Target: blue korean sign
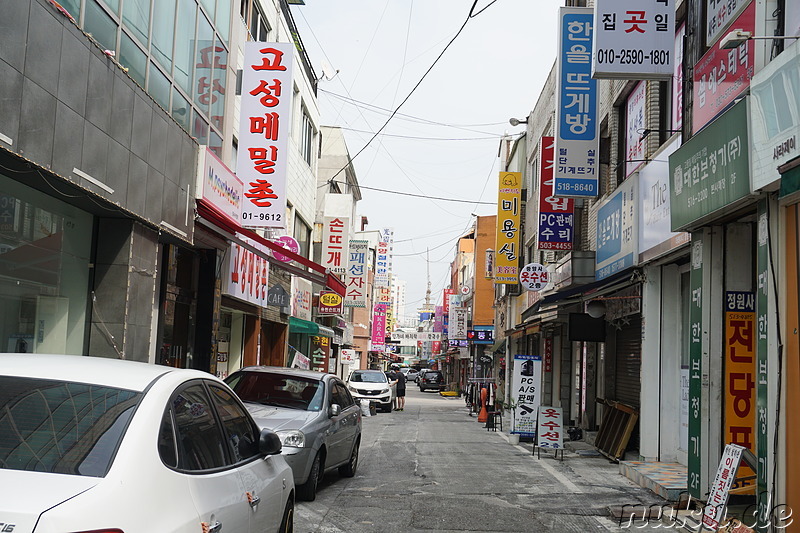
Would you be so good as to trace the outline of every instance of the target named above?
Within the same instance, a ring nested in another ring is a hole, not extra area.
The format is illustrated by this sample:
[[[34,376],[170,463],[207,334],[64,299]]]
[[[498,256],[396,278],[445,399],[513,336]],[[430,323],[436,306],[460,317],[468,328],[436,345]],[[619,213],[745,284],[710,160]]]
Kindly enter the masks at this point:
[[[596,262],[595,275],[597,281],[605,278],[635,265],[638,258],[638,226],[637,221],[638,175],[634,175],[623,182],[617,189],[599,208],[597,217],[596,246]]]
[[[560,30],[557,66],[558,71],[556,97],[556,162],[554,174],[554,195],[560,197],[596,197],[599,193],[598,167],[599,141],[597,82],[592,77],[593,12],[591,8],[560,8]]]

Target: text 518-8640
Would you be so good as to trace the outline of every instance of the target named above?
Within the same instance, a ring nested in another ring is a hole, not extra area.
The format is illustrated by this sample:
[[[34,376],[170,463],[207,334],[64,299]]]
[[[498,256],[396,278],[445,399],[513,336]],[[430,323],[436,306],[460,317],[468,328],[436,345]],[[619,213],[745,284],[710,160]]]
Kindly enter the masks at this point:
[[[281,214],[261,213],[242,213],[242,219],[246,221],[247,220],[277,221],[281,221]]]

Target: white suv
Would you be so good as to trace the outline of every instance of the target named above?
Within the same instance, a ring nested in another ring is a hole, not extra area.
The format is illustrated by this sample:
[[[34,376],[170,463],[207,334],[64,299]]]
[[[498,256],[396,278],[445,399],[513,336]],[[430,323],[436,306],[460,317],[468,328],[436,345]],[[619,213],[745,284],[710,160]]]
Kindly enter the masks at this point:
[[[388,378],[385,373],[379,370],[355,370],[350,375],[348,379],[348,388],[355,399],[359,400],[367,400],[376,404],[376,406],[385,412],[391,412],[393,404],[394,394],[394,387],[391,387]]]

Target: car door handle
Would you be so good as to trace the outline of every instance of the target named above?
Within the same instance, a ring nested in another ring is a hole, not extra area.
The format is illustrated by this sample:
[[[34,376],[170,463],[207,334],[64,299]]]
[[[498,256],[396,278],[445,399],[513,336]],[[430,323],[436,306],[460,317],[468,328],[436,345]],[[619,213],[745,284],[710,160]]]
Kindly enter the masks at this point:
[[[206,521],[201,523],[203,533],[219,533],[222,529],[222,523],[218,521],[213,522],[215,523],[209,525]]]
[[[250,491],[246,492],[248,502],[252,508],[256,507],[260,502],[260,497],[259,497],[253,492],[248,492]]]

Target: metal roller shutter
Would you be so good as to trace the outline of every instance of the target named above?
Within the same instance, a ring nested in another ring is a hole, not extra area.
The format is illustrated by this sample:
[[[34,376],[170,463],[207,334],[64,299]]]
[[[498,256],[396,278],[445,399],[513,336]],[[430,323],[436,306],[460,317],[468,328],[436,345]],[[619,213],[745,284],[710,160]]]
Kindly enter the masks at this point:
[[[640,406],[641,376],[641,339],[642,329],[641,315],[631,315],[629,324],[625,325],[622,329],[617,331],[616,340],[616,359],[615,384],[616,400],[638,410]]]

